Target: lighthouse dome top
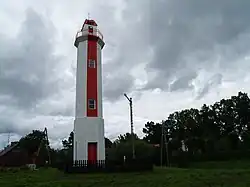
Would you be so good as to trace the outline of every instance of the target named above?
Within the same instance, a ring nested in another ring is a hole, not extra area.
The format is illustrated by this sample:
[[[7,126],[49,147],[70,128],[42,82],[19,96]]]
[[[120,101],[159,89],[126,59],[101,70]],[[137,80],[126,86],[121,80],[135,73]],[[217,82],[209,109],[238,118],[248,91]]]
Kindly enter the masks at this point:
[[[79,43],[87,40],[97,40],[97,41],[100,45],[102,49],[104,45],[105,44],[103,40],[103,36],[99,29],[97,28],[97,24],[94,20],[86,19],[80,31],[77,32],[74,44],[77,48],[79,44]]]
[[[84,23],[84,26],[86,24],[94,26],[98,26],[96,22],[94,20],[86,19]]]

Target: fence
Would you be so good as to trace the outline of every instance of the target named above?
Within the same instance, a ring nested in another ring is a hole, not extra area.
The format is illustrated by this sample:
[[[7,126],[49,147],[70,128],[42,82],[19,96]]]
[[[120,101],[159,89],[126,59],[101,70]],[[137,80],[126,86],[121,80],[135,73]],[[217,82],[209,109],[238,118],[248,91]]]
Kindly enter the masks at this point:
[[[83,160],[79,160],[71,163],[66,163],[64,170],[65,173],[90,173],[105,172],[109,173],[110,172],[136,172],[149,171],[153,171],[153,166],[152,162],[150,162],[143,160],[132,160],[125,162],[105,161],[106,160],[91,161]]]

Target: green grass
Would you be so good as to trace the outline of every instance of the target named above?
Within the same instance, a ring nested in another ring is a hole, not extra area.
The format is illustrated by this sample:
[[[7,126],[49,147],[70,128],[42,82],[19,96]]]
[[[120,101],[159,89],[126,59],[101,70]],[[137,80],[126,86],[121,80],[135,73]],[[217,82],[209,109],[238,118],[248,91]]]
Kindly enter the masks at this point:
[[[221,170],[219,169],[177,169],[173,168],[169,169],[160,168],[156,168],[154,172],[148,173],[107,174],[64,174],[54,169],[41,169],[37,171],[21,171],[14,173],[9,171],[0,173],[0,187],[51,187],[90,187],[113,187],[111,186],[120,187],[159,187],[163,186],[174,187],[222,187],[243,187],[250,186],[250,170],[244,169]]]
[[[250,160],[232,160],[230,161],[211,162],[198,162],[190,164],[191,169],[192,168],[207,169],[250,169]]]

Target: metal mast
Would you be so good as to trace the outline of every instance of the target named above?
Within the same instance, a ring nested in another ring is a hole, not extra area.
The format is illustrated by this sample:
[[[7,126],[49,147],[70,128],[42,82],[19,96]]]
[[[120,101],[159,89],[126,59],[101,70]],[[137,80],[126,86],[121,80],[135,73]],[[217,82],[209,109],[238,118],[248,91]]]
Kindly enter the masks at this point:
[[[168,130],[165,124],[167,122],[162,122],[162,129],[161,144],[161,167],[163,163],[163,146],[165,143],[166,152],[166,156],[167,166],[169,166],[169,158],[168,145],[168,141],[167,136]]]
[[[131,136],[132,150],[132,156],[134,160],[135,158],[135,150],[134,141],[134,137],[133,122],[133,110],[132,105],[133,105],[131,96],[130,99],[127,95],[127,94],[124,93],[124,95],[127,99],[129,101],[130,111],[130,116],[131,130]]]

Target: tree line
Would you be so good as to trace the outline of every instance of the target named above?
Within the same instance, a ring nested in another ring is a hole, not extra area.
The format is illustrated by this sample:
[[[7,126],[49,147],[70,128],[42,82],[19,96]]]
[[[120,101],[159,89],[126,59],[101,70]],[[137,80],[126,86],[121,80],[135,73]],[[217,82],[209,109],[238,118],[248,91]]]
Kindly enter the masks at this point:
[[[156,165],[165,164],[173,165],[178,164],[187,164],[188,162],[197,161],[220,160],[246,158],[250,156],[249,150],[250,144],[250,99],[246,93],[240,92],[238,94],[227,99],[223,99],[211,105],[204,104],[200,109],[192,108],[174,112],[165,119],[158,123],[151,121],[147,122],[142,130],[144,134],[144,138],[139,138],[136,134],[134,135],[135,143],[135,150],[136,158],[151,158]],[[131,134],[127,133],[119,136],[113,143],[105,137],[105,143],[107,159],[123,159],[125,155],[128,159],[132,157],[131,138]],[[71,132],[68,138],[62,141],[63,149],[54,149],[49,147],[50,156],[53,162],[72,160],[73,150],[73,132]],[[38,131],[34,131],[21,139],[22,145],[32,152],[38,145],[38,141],[31,141],[35,136],[39,135]],[[162,129],[165,128],[166,141],[162,141]],[[42,148],[40,154],[46,157],[47,155],[45,148]],[[27,144],[33,144],[33,146],[27,146]],[[40,139],[36,137],[35,139]]]

